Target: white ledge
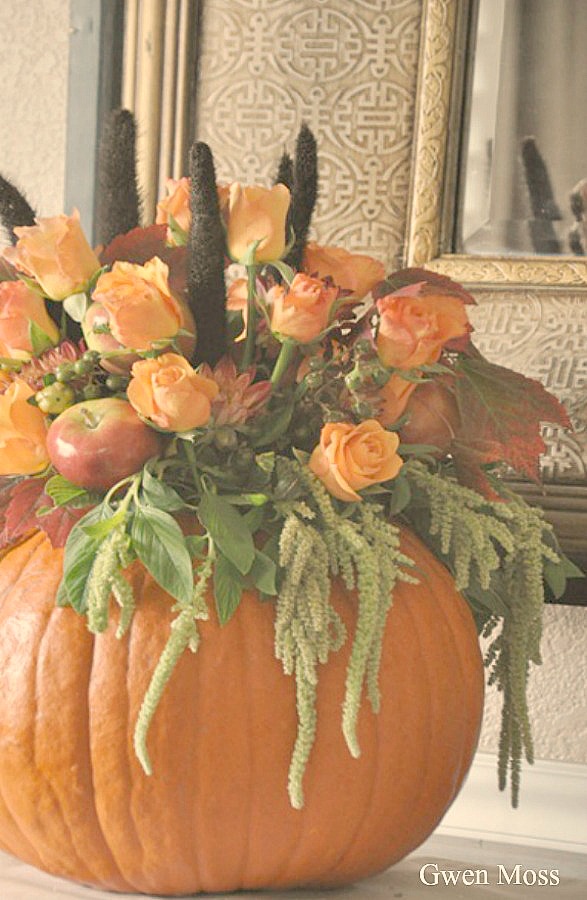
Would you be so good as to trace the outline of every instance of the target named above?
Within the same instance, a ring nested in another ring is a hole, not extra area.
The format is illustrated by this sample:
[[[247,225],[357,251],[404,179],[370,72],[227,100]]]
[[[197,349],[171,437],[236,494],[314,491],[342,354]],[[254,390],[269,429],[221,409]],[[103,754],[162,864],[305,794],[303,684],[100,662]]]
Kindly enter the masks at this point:
[[[522,771],[520,801],[518,809],[512,809],[508,791],[500,792],[497,787],[497,759],[494,754],[478,752],[464,787],[436,830],[436,834],[541,847],[583,853],[587,853],[587,764],[537,760],[533,766],[524,765]]]

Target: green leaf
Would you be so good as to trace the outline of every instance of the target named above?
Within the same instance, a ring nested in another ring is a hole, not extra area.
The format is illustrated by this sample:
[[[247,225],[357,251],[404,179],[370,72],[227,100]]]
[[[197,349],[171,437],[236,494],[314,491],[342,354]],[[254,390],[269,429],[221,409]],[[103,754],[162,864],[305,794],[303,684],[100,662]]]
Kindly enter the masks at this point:
[[[185,535],[185,542],[191,557],[194,558],[203,558],[206,554],[208,539],[206,536],[198,535]]]
[[[59,601],[65,605],[66,601],[79,613],[85,613],[87,607],[85,591],[88,578],[91,571],[100,541],[88,535],[85,529],[100,521],[102,513],[101,505],[93,509],[74,526],[67,540],[64,557],[64,571],[63,578],[59,591]]]
[[[394,481],[393,491],[388,508],[389,516],[395,516],[402,512],[409,505],[411,498],[411,489],[408,479],[404,477],[399,477]]]
[[[150,506],[169,512],[176,511],[183,508],[186,504],[175,490],[164,482],[154,477],[146,468],[143,473],[142,486],[142,495],[141,500]]]
[[[247,524],[247,526],[251,533],[254,534],[260,529],[265,517],[265,510],[261,507],[254,507],[245,513],[243,517]]]
[[[221,625],[225,625],[233,615],[241,601],[243,586],[243,579],[241,573],[221,552],[216,559],[214,570],[214,591],[215,603],[219,621]]]
[[[168,226],[174,239],[176,246],[186,246],[188,239],[188,233],[180,227],[176,220],[172,215],[168,214]]]
[[[261,592],[268,595],[273,595],[277,594],[276,578],[277,574],[277,567],[274,561],[262,551],[256,550],[254,563],[249,574],[256,588]]]
[[[209,493],[205,493],[199,505],[198,515],[201,522],[218,548],[236,567],[243,574],[247,574],[251,568],[255,555],[255,550],[251,533],[245,520],[231,504],[219,495]]]
[[[102,519],[84,527],[84,530],[88,536],[99,541],[103,540],[107,535],[119,525],[123,523],[126,513],[124,509],[120,509],[113,515],[108,517],[104,517],[105,510],[103,506],[101,508]]]
[[[79,323],[83,321],[87,310],[88,302],[87,295],[83,292],[79,292],[66,297],[63,302],[63,307],[70,318]]]
[[[276,269],[280,274],[289,286],[293,280],[296,274],[294,270],[281,260],[271,261],[270,266]]]
[[[31,343],[32,351],[34,356],[39,356],[48,349],[52,347],[54,343],[51,339],[42,329],[38,324],[31,320],[29,322],[29,336]]]
[[[61,475],[54,475],[47,482],[44,489],[46,494],[52,498],[55,506],[61,506],[69,504],[72,500],[81,498],[83,496],[89,496],[86,490],[70,482]]]
[[[149,507],[138,507],[131,521],[131,536],[134,549],[138,557],[161,587],[181,603],[188,604],[191,600],[193,589],[193,571],[192,562],[184,536],[178,524],[168,513]]]
[[[254,448],[272,444],[287,431],[290,424],[294,409],[294,402],[291,400],[286,403],[276,412],[274,411],[258,419],[254,427],[252,427],[250,436],[251,444]]]
[[[568,578],[581,578],[585,576],[579,567],[562,553],[560,563],[555,563],[549,560],[545,561],[543,569],[544,578],[548,586],[557,600],[564,596]]]

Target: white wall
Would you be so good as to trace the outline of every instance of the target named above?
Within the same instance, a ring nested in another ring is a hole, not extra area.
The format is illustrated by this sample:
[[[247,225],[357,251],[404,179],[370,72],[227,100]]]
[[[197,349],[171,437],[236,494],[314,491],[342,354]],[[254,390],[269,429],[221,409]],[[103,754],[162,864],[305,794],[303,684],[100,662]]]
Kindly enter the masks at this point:
[[[34,208],[42,215],[61,214],[63,205],[66,132],[68,51],[69,35],[69,0],[0,0],[0,172],[18,185]]]

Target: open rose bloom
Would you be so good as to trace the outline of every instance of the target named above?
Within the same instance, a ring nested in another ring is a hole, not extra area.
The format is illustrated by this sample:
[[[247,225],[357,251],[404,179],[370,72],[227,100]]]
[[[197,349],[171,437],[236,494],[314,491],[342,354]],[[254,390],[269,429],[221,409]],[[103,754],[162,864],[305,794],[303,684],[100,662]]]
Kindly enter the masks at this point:
[[[48,424],[47,416],[28,402],[35,392],[23,381],[15,379],[0,396],[0,475],[34,475],[44,470],[49,462],[46,446],[46,439]]]
[[[18,238],[17,245],[4,251],[4,257],[20,272],[35,280],[39,285],[46,297],[59,301],[73,294],[84,290],[88,283],[100,268],[100,262],[86,239],[80,224],[79,214],[76,209],[71,216],[62,215],[38,219],[35,225],[15,228],[15,233]]]
[[[208,424],[211,414],[212,402],[219,393],[219,387],[213,380],[202,376],[195,372],[184,357],[171,353],[166,353],[154,359],[148,359],[135,363],[132,368],[132,378],[127,391],[129,401],[139,414],[164,430],[182,432]]]

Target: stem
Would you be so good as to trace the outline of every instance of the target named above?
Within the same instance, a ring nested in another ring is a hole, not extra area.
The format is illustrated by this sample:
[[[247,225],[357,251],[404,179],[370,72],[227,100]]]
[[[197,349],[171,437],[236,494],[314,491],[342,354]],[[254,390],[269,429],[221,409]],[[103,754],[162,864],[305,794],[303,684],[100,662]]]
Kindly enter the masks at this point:
[[[295,355],[297,348],[297,343],[288,337],[283,343],[270,380],[274,390],[278,386],[283,377],[290,365]]]
[[[190,441],[182,440],[181,445],[184,451],[184,454],[192,475],[193,475],[195,485],[200,494],[202,493],[202,486],[200,474],[198,468],[197,461],[193,444]]]
[[[244,371],[252,365],[255,355],[256,328],[258,315],[255,301],[256,295],[256,283],[257,265],[247,265],[248,292],[247,301],[247,330],[244,353],[241,364],[241,371]]]

